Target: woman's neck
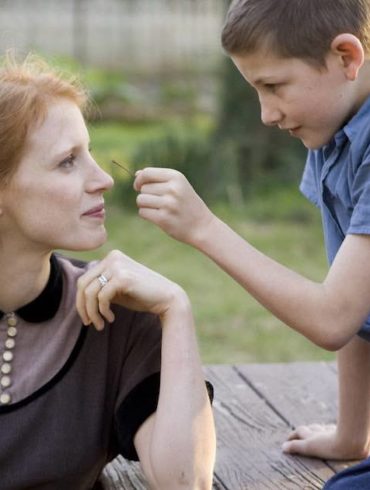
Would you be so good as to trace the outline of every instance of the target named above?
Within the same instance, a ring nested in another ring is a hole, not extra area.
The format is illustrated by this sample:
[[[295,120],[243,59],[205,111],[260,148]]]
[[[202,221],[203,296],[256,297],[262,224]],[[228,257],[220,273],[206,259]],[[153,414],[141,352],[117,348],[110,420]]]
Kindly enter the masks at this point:
[[[0,310],[4,312],[14,311],[35,299],[42,292],[46,285],[50,274],[50,260],[51,252],[48,253],[38,254],[27,253],[19,254],[11,259],[8,254],[0,254],[0,269],[1,273],[0,290]]]

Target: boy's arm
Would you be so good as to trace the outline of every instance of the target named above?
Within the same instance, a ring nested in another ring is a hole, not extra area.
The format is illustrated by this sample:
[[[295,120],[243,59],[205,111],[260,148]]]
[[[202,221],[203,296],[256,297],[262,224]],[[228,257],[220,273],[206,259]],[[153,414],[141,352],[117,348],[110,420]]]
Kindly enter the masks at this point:
[[[306,426],[301,426],[291,433],[289,440],[283,444],[284,452],[327,459],[337,459],[342,460],[361,459],[369,456],[370,452],[370,343],[356,336],[344,347],[337,353],[339,388],[339,409],[337,426],[331,426],[315,424]]]
[[[135,189],[140,191],[137,201],[140,215],[144,218],[155,223],[173,237],[193,246],[208,256],[238,282],[263,305],[284,322],[317,344],[329,350],[337,350],[344,346],[358,331],[368,315],[370,308],[370,236],[350,235],[346,237],[325,280],[321,284],[311,281],[285,267],[258,251],[213,214],[195,192],[182,174],[171,169],[147,168],[138,172],[135,181]]]

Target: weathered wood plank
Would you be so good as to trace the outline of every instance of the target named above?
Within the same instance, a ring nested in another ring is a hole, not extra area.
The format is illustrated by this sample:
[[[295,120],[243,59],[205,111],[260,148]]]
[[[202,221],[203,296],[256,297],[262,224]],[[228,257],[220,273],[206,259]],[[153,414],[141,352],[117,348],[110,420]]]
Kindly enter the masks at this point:
[[[334,421],[336,416],[336,403],[337,397],[336,372],[334,364],[322,363],[293,363],[281,364],[230,366],[209,366],[205,368],[206,376],[215,386],[214,410],[217,428],[218,448],[213,490],[310,490],[319,489],[335,470],[339,469],[344,465],[328,463],[313,459],[288,456],[282,453],[280,447],[292,427],[313,421],[325,423]],[[147,488],[138,463],[127,462],[122,458],[118,458],[107,466],[102,476],[102,482],[105,488],[111,490],[143,490]]]
[[[219,480],[230,490],[245,490],[320,489],[325,481],[334,473],[325,463],[318,460],[288,456],[282,453],[280,447],[289,428],[287,421],[276,412],[231,366],[210,366],[206,369],[207,377],[214,385],[216,394],[214,402],[214,409],[218,434],[218,453],[215,473]]]
[[[334,423],[336,419],[337,407],[337,380],[335,372],[328,362],[293,362],[286,364],[255,364],[234,366],[235,371],[267,402],[271,404],[278,413],[287,420],[291,427],[314,421],[322,423]]]
[[[338,395],[336,363],[318,362],[295,362],[280,364],[254,364],[234,366],[235,371],[269,404],[288,422],[290,428],[294,428],[300,425],[315,423],[335,423],[337,415],[337,401]],[[346,462],[328,461],[328,465],[336,472],[340,471],[350,464]]]
[[[106,490],[145,490],[148,488],[142,473],[139,463],[127,461],[123,457],[119,456],[108,465],[107,465],[102,474],[100,480]]]

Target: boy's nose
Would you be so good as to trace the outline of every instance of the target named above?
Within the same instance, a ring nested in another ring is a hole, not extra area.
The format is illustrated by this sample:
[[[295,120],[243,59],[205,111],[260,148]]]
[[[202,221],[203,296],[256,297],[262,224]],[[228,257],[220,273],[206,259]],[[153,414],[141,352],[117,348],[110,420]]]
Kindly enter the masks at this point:
[[[267,126],[273,126],[278,124],[282,119],[282,115],[281,111],[277,108],[266,104],[261,104],[261,119],[263,123]]]

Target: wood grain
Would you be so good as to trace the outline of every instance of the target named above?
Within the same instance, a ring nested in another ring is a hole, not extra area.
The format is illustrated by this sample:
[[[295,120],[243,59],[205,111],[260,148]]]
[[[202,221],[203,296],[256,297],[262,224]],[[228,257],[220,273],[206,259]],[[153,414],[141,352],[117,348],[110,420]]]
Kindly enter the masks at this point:
[[[213,490],[310,490],[321,489],[325,481],[348,464],[286,455],[281,452],[281,445],[286,439],[291,429],[301,424],[312,423],[331,423],[335,421],[337,408],[337,389],[336,370],[333,363],[308,363],[227,365],[205,366],[205,377],[214,384],[215,398],[213,403],[217,433],[217,458],[214,475]],[[139,464],[126,461],[120,456],[106,467],[101,478],[105,490],[143,490],[148,488],[142,475]]]

